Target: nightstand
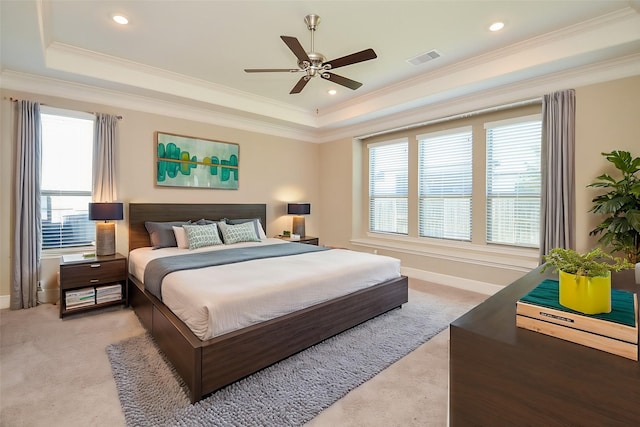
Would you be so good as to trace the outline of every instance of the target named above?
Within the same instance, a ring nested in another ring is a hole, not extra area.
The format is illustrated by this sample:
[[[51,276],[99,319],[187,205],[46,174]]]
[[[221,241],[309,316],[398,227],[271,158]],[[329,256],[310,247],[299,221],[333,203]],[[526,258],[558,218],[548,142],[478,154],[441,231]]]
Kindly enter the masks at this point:
[[[316,247],[319,243],[319,238],[311,236],[302,236],[301,235],[300,240],[291,240],[290,237],[286,236],[277,236],[277,238],[290,242],[300,243],[307,244],[316,245]]]
[[[127,268],[126,257],[120,254],[105,256],[99,256],[87,258],[80,254],[64,255],[60,258],[60,319],[69,314],[89,311],[108,306],[122,304],[128,305],[127,294]]]

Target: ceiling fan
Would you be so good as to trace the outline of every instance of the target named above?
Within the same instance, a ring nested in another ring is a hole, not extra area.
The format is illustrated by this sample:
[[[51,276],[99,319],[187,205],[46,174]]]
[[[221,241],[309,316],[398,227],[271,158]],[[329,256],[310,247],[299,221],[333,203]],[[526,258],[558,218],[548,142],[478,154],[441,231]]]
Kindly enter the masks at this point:
[[[296,94],[301,92],[310,79],[317,76],[354,90],[358,89],[363,84],[351,79],[330,72],[329,70],[377,58],[377,56],[373,49],[368,49],[328,61],[321,53],[315,52],[314,47],[314,33],[320,21],[320,16],[313,14],[305,16],[304,20],[308,29],[311,33],[311,51],[307,53],[300,43],[295,37],[287,36],[281,36],[281,38],[298,59],[298,69],[245,69],[244,71],[248,73],[275,72],[288,72],[293,73],[302,72],[306,73],[299,80],[290,92],[290,94]]]

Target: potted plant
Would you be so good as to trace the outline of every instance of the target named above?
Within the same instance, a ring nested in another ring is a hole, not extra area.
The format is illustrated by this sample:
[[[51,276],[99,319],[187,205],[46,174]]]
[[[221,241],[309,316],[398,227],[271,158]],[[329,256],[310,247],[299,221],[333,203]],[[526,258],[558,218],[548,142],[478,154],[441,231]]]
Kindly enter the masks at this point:
[[[584,255],[572,249],[554,248],[543,258],[546,262],[542,270],[543,272],[550,267],[559,272],[559,303],[568,308],[582,313],[589,314],[607,313],[611,311],[611,272],[633,267],[633,265],[624,259],[604,253],[601,248],[595,248]]]
[[[595,235],[600,234],[599,243],[612,249],[612,253],[619,252],[624,253],[628,261],[633,264],[640,262],[640,158],[634,157],[627,151],[613,151],[609,153],[602,153],[606,160],[612,163],[619,172],[621,178],[617,180],[606,173],[599,176],[588,187],[601,188],[608,191],[592,200],[594,204],[590,212],[606,215],[605,220],[588,234]]]

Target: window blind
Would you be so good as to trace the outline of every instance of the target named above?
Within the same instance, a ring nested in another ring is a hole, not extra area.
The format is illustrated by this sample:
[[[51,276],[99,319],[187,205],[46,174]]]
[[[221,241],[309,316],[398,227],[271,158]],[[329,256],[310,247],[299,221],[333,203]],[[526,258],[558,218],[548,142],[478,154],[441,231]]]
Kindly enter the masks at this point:
[[[369,230],[375,232],[408,234],[408,143],[406,139],[377,144],[369,146]]]
[[[489,124],[485,125],[486,129],[487,155],[487,242],[529,247],[539,247],[541,188],[541,119],[528,119],[526,121]]]
[[[443,132],[427,134],[418,136],[419,160],[418,164],[419,186],[419,236],[426,237],[471,241],[472,177],[472,127],[465,127]]]

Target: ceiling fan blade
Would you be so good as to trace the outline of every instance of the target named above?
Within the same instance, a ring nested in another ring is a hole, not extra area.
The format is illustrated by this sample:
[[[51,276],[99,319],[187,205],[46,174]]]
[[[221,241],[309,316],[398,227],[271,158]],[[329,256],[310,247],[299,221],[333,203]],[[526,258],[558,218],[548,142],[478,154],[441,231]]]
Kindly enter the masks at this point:
[[[301,92],[302,90],[306,85],[310,79],[309,77],[305,75],[301,78],[290,92],[290,94],[296,94]]]
[[[298,59],[300,62],[304,61],[311,62],[309,58],[307,53],[297,39],[297,38],[289,36],[281,36],[281,38]]]
[[[377,58],[376,52],[372,49],[368,49],[326,62],[322,65],[330,64],[332,70],[341,67],[365,61]]]
[[[323,72],[321,76],[326,79],[331,81],[335,83],[349,88],[355,90],[362,86],[362,83],[356,81],[339,75],[327,72]]]
[[[244,69],[245,72],[250,73],[272,72],[290,72],[290,73],[302,71],[303,70],[297,69]]]

